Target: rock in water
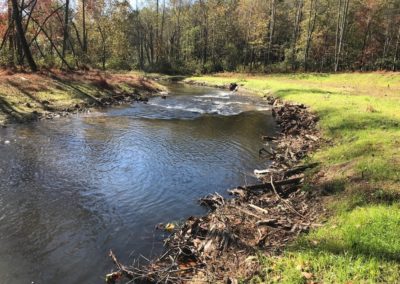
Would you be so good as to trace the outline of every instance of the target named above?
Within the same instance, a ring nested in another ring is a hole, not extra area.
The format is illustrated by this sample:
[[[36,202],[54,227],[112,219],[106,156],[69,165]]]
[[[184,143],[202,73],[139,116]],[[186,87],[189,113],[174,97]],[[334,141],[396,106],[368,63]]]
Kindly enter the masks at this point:
[[[236,91],[238,86],[237,83],[230,83],[229,88],[230,91]]]

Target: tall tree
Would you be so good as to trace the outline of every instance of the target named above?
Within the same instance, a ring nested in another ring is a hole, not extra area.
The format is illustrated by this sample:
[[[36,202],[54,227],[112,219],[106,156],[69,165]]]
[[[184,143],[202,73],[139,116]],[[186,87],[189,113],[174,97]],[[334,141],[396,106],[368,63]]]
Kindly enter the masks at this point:
[[[304,0],[297,0],[296,3],[296,10],[293,30],[292,41],[291,53],[291,57],[290,61],[291,61],[292,70],[296,70],[296,57],[295,59],[296,54],[297,42],[300,29],[300,24],[302,17],[302,12],[303,8]]]
[[[63,41],[62,56],[65,58],[66,53],[67,49],[68,40],[69,28],[68,30],[69,24],[69,0],[66,0],[65,3],[64,18],[63,37]]]
[[[305,48],[304,55],[304,67],[305,71],[308,71],[308,62],[309,52],[311,45],[312,37],[315,27],[317,11],[317,8],[318,0],[310,0],[309,3],[309,12],[307,28],[307,35]]]
[[[14,29],[13,8],[11,0],[8,0],[8,5],[7,9],[8,15],[8,27],[6,35],[8,38],[8,44],[9,42],[8,49],[8,56],[7,60],[9,66],[13,66],[14,64],[14,55],[15,51],[14,50],[15,34]]]
[[[338,3],[338,9],[337,26],[336,35],[335,56],[334,71],[337,72],[339,67],[341,56],[342,51],[343,47],[343,43],[345,32],[347,25],[347,19],[349,7],[350,0],[339,0]]]
[[[37,70],[37,66],[33,58],[29,47],[25,37],[25,32],[23,28],[22,22],[21,11],[18,4],[17,0],[10,0],[12,1],[13,13],[14,22],[16,27],[18,38],[25,55],[26,58],[31,70],[34,72],[38,71]]]

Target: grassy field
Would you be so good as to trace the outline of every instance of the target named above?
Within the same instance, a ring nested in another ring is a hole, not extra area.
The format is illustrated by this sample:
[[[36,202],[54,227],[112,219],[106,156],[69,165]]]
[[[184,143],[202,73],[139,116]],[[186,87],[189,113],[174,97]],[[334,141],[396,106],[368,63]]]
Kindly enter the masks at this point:
[[[219,85],[236,82],[244,88],[260,95],[273,95],[286,100],[304,103],[320,116],[320,130],[328,142],[318,151],[312,154],[310,159],[322,163],[321,168],[314,174],[315,182],[306,186],[307,191],[317,187],[328,193],[325,202],[331,216],[323,227],[302,237],[281,256],[270,258],[260,255],[259,259],[265,269],[252,280],[256,283],[400,283],[400,124],[400,73],[348,73],[344,74],[293,74],[256,76],[239,74],[217,74],[213,76],[191,77],[186,80],[204,82],[210,85]]]
[[[91,71],[67,73],[58,70],[42,72],[34,74],[30,73],[14,73],[8,70],[0,70],[0,125],[9,120],[23,121],[30,120],[37,113],[54,112],[74,109],[76,105],[85,107],[95,104],[100,100],[119,92],[151,91],[164,88],[151,80],[148,80],[135,73],[107,73],[96,71]]]

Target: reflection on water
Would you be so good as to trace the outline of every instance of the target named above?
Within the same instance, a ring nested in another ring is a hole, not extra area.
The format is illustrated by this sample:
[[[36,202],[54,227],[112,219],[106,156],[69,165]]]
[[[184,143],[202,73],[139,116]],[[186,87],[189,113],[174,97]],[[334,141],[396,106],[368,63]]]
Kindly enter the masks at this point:
[[[147,104],[136,104],[131,107],[117,108],[85,117],[40,122],[33,125],[19,125],[0,130],[0,283],[103,283],[103,275],[113,268],[106,254],[111,247],[124,262],[129,262],[141,254],[148,256],[157,255],[162,249],[163,234],[154,230],[155,224],[184,218],[205,212],[196,202],[198,197],[214,191],[224,192],[228,188],[254,180],[246,174],[265,163],[259,160],[257,154],[261,144],[258,137],[263,134],[272,135],[276,128],[263,102],[254,99],[239,97],[219,90],[171,85],[172,95],[165,100],[156,97]]]

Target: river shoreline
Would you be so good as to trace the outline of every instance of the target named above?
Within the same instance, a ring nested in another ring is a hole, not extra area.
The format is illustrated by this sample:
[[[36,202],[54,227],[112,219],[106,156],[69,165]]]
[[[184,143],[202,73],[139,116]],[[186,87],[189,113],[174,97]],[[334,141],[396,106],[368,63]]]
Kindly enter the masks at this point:
[[[318,164],[301,164],[308,153],[316,150],[322,142],[317,127],[318,117],[311,113],[305,105],[285,102],[270,96],[265,97],[272,109],[272,113],[281,129],[278,137],[261,136],[266,143],[265,147],[259,150],[259,154],[268,156],[272,163],[268,169],[257,171],[261,184],[238,187],[229,191],[235,198],[225,199],[217,193],[201,198],[200,203],[210,209],[209,213],[200,217],[190,217],[165,240],[167,252],[144,267],[127,267],[121,264],[111,251],[110,256],[118,269],[117,271],[107,275],[107,283],[114,283],[121,278],[134,279],[151,283],[163,282],[174,283],[205,281],[209,283],[213,282],[237,283],[238,279],[248,280],[258,273],[261,267],[258,262],[256,255],[261,252],[268,256],[279,255],[287,244],[291,243],[302,233],[319,226],[324,212],[318,192],[306,192],[302,190],[303,183],[310,183],[311,176],[304,173],[308,169],[318,167]],[[188,84],[229,89],[227,85],[208,85],[204,83],[184,81]],[[243,95],[243,89],[239,86],[237,93]],[[245,94],[250,94],[250,91],[244,90]]]
[[[153,80],[137,74],[123,73],[112,73],[93,70],[89,71],[63,72],[59,70],[44,71],[36,73],[15,73],[9,70],[1,70],[0,88],[4,91],[0,96],[0,127],[5,127],[11,123],[26,123],[39,120],[58,118],[80,113],[86,113],[93,109],[98,109],[137,102],[146,102],[152,96],[167,91],[164,87]]]

